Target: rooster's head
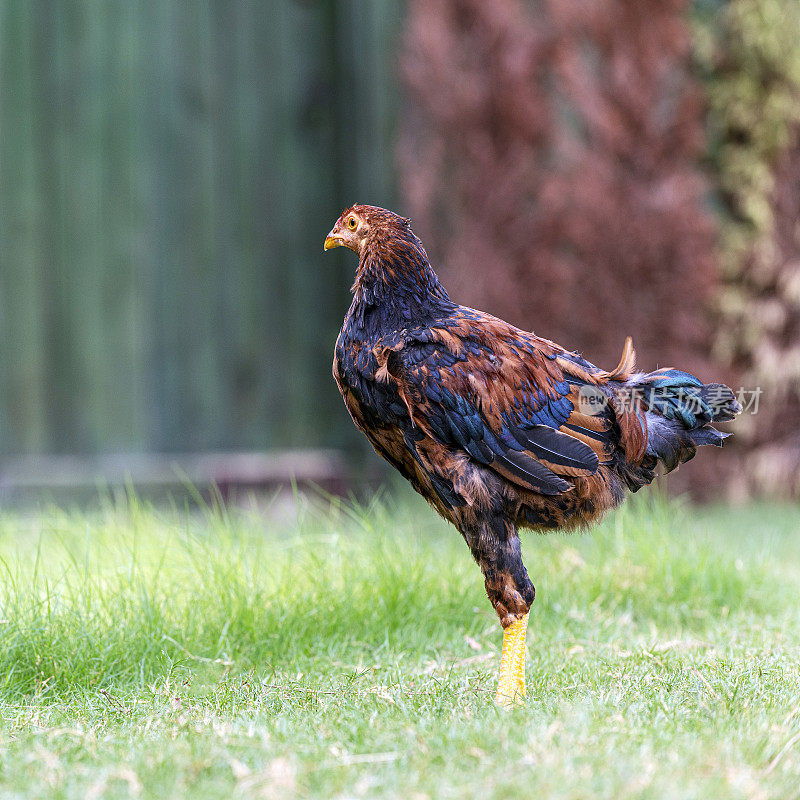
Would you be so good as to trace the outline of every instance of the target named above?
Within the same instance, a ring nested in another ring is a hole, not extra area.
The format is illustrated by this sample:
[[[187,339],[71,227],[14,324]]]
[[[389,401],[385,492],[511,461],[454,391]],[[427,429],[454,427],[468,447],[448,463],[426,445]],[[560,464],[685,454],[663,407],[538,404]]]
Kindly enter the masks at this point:
[[[371,239],[378,237],[389,240],[393,238],[392,234],[407,234],[408,230],[409,220],[394,213],[378,207],[357,204],[344,211],[339,218],[325,240],[324,247],[326,251],[334,247],[345,246],[360,255]]]

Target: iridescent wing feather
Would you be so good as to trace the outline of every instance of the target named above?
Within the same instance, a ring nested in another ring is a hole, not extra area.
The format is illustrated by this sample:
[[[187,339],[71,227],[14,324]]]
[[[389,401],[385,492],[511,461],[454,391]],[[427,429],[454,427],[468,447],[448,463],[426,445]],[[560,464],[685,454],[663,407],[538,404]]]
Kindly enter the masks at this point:
[[[401,331],[390,340],[383,339],[373,351],[378,362],[378,380],[393,381],[413,423],[448,448],[465,452],[475,462],[491,469],[522,489],[553,496],[569,490],[572,484],[564,478],[593,475],[613,451],[612,422],[608,414],[590,415],[580,411],[580,394],[593,378],[589,362],[578,363],[570,373],[570,355],[553,344],[479,312],[463,311],[440,327]]]

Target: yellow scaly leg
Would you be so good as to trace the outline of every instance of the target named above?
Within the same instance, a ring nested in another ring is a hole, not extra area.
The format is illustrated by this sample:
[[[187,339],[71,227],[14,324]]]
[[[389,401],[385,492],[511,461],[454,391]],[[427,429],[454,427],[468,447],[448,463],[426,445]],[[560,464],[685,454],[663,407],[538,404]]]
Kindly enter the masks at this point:
[[[504,629],[498,689],[496,695],[496,702],[506,708],[519,704],[526,695],[525,678],[525,639],[529,615],[527,614]]]

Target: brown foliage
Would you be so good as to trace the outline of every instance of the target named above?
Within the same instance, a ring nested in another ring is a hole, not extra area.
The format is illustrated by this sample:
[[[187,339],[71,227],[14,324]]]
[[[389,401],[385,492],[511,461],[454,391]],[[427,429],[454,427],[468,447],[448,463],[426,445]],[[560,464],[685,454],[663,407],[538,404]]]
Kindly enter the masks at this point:
[[[511,0],[410,0],[400,68],[411,98],[400,142],[401,182],[406,206],[454,298],[481,307],[580,351],[603,366],[616,363],[626,335],[633,334],[642,368],[670,364],[720,379],[709,364],[711,326],[705,309],[716,282],[715,225],[704,205],[704,182],[696,165],[705,150],[703,97],[690,77],[690,36],[684,21],[687,0],[546,0],[537,4]]]

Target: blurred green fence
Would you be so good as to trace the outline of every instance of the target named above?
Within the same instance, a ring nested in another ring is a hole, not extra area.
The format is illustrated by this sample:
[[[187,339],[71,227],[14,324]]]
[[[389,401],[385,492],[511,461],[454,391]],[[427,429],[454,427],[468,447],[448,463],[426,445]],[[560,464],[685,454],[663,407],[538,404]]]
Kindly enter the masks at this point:
[[[0,453],[160,450],[342,444],[350,429],[330,375],[333,342],[346,307],[354,263],[340,252],[323,256],[321,240],[346,202],[391,202],[391,143],[395,102],[393,46],[400,10],[393,0],[330,1],[256,0],[4,0],[0,10]]]

